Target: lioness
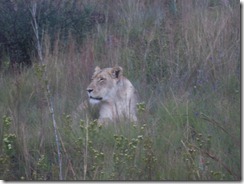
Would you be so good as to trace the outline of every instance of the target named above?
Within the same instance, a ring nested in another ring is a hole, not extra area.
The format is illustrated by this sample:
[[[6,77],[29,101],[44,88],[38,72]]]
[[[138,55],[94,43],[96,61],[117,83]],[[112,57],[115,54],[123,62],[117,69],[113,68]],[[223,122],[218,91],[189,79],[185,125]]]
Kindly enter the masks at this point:
[[[115,66],[117,67],[100,69],[99,67],[96,67],[92,79],[91,83],[88,85],[87,90],[88,95],[90,104],[99,104],[100,106],[99,117],[98,122],[102,123],[110,121],[119,120],[123,118],[126,118],[132,121],[137,121],[136,112],[136,108],[137,98],[136,91],[132,84],[127,78],[123,76],[123,69],[119,66]]]

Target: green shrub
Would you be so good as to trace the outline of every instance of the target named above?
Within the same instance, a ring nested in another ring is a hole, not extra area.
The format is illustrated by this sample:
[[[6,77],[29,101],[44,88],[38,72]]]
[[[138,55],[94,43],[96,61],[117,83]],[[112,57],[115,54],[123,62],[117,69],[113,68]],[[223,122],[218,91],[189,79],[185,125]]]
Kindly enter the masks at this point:
[[[238,181],[241,177],[240,140],[241,136],[240,99],[240,39],[239,2],[206,1],[188,1],[184,4],[178,1],[127,1],[116,2],[104,0],[96,5],[84,1],[84,6],[77,1],[62,1],[57,7],[54,1],[38,1],[40,28],[46,31],[42,38],[44,61],[43,65],[36,64],[19,72],[8,73],[0,71],[0,117],[2,117],[0,125],[0,178],[6,180],[58,180],[60,172],[57,149],[45,87],[47,81],[42,78],[45,70],[50,89],[49,97],[52,99],[57,126],[57,134],[60,139],[60,147],[62,167],[62,176],[64,180],[212,180]],[[123,122],[113,122],[106,126],[97,124],[95,111],[87,109],[82,111],[77,119],[73,119],[72,115],[78,105],[87,100],[86,89],[95,66],[108,67],[116,64],[123,67],[125,76],[130,80],[138,91],[139,97],[137,123]],[[96,23],[91,32],[88,17],[93,15],[93,10],[106,15],[103,24]],[[41,19],[44,13],[46,19]],[[92,33],[84,36],[86,32]],[[70,26],[64,27],[70,22]]]

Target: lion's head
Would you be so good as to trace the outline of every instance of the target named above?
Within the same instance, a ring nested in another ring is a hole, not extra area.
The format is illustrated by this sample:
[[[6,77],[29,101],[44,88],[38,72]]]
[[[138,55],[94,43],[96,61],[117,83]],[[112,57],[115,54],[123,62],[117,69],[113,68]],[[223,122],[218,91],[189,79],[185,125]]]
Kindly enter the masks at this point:
[[[122,67],[117,66],[112,68],[107,68],[101,69],[98,67],[95,68],[95,71],[92,77],[92,81],[91,82],[87,88],[88,95],[89,97],[90,103],[94,104],[106,101],[107,101],[112,98],[111,97],[115,96],[116,91],[118,83],[122,78],[123,76],[123,71]]]

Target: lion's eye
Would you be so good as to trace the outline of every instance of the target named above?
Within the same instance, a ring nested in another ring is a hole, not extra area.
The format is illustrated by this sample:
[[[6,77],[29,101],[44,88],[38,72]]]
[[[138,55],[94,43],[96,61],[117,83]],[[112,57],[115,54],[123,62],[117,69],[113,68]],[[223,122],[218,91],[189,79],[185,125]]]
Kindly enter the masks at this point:
[[[99,78],[99,82],[101,82],[105,80],[105,78],[101,77]]]

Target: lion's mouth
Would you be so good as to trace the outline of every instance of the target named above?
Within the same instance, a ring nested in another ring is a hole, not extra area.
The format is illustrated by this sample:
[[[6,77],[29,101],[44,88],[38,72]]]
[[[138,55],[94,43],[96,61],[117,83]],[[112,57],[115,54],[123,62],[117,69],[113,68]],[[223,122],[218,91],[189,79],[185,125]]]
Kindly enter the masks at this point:
[[[101,101],[102,99],[102,97],[94,97],[90,96],[90,99]]]

